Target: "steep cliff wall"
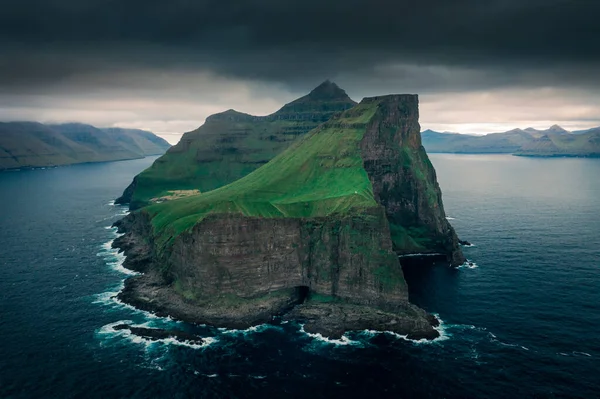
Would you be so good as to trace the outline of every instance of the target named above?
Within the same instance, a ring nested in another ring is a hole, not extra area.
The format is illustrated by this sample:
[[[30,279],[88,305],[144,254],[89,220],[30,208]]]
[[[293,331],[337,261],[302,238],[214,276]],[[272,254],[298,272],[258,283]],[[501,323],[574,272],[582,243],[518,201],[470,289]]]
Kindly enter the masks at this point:
[[[369,215],[323,218],[275,218],[265,219],[234,215],[211,216],[194,227],[190,234],[185,234],[176,239],[166,261],[170,276],[177,284],[177,289],[190,298],[230,294],[245,298],[259,297],[268,293],[291,287],[307,287],[310,292],[350,301],[357,304],[389,306],[407,300],[407,292],[397,258],[393,253],[384,214],[375,207]]]
[[[399,254],[436,252],[448,255],[448,260],[455,264],[460,264],[465,261],[458,244],[458,239],[444,212],[441,192],[434,169],[421,143],[417,95],[390,96],[370,98],[363,101],[365,105],[372,103],[378,103],[377,111],[367,127],[361,145],[361,155],[364,161],[364,167],[368,174],[373,187],[373,194],[377,202],[385,207],[391,230],[394,248]]]
[[[148,240],[149,217],[144,211],[131,214],[118,224],[120,231],[127,233],[116,241],[115,245],[125,250],[127,256],[126,267],[146,273],[127,280],[120,299],[140,308],[188,321],[232,328],[244,328],[271,321],[274,316],[283,316],[288,320],[303,320],[307,331],[338,338],[347,330],[375,329],[392,331],[418,338],[437,338],[436,319],[408,302],[408,292],[397,257],[393,251],[383,208],[374,208],[372,214],[341,218],[315,218],[311,219],[283,218],[260,219],[238,215],[210,216],[194,227],[190,233],[179,236],[168,253],[158,254],[152,240]]]
[[[226,326],[250,325],[266,321],[276,314],[307,320],[306,329],[336,336],[349,329],[382,328],[417,337],[436,337],[435,319],[408,303],[408,293],[397,255],[415,252],[442,252],[454,265],[463,261],[455,234],[445,217],[435,174],[420,144],[417,96],[386,96],[363,100],[358,106],[333,118],[264,166],[240,180],[214,191],[145,208],[127,217],[119,229],[127,234],[116,244],[132,254],[138,240],[153,261],[146,274],[128,281],[122,299],[141,307],[158,310],[187,320]]]

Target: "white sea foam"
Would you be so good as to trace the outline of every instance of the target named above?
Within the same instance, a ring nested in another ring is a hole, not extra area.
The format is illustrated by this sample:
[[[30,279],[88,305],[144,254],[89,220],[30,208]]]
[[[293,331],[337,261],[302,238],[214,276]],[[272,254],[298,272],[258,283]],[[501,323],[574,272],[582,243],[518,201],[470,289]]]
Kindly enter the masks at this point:
[[[447,216],[446,219],[449,220],[457,220],[453,217],[451,217]]]
[[[529,351],[530,349],[524,346],[517,344],[513,344],[500,341],[493,333],[489,332],[490,337],[491,337],[490,341],[498,344],[502,346],[509,347],[519,348],[524,350]]]
[[[561,352],[557,354],[567,357],[582,356],[588,357],[592,357],[592,355],[588,353],[584,352],[574,351],[570,353],[567,353]]]
[[[98,330],[98,334],[111,334],[120,333],[120,331],[113,328],[117,326],[117,325],[124,324],[129,324],[134,322],[131,320],[120,320],[115,322],[107,324],[102,327]]]
[[[116,248],[112,248],[112,243],[115,241],[112,238],[111,240],[101,245],[101,251],[97,253],[97,256],[103,257],[107,265],[111,267],[115,271],[131,276],[139,275],[140,273],[127,269],[123,267],[123,263],[125,260],[125,255]],[[115,231],[115,235],[118,236],[118,235]]]
[[[440,253],[414,253],[410,254],[405,254],[397,256],[400,258],[415,257],[427,257],[436,256],[436,257],[440,256],[444,256],[444,254]]]
[[[122,290],[124,286],[124,280],[122,280],[121,285],[114,290],[95,295],[95,300],[91,303],[100,304],[115,309],[126,309],[135,313],[142,315],[146,318],[152,320],[159,320],[171,323],[182,323],[179,321],[174,319],[170,316],[162,317],[148,311],[142,310],[121,301],[117,296]]]
[[[352,340],[345,335],[344,335],[339,339],[332,339],[325,337],[319,333],[309,333],[304,330],[304,324],[300,324],[300,332],[310,337],[319,342],[326,344],[330,344],[336,346],[344,346],[348,345],[357,346],[361,345],[361,342],[359,341]]]
[[[115,200],[111,200],[107,205],[111,206],[115,206]]]
[[[456,268],[459,269],[463,269],[467,268],[470,269],[474,269],[478,268],[478,265],[476,263],[469,260],[466,261],[466,262]]]
[[[204,376],[208,378],[214,378],[218,377],[218,374],[207,374],[201,373],[197,371],[194,371],[195,376],[196,375],[200,375]]]
[[[244,335],[262,332],[268,329],[281,329],[281,327],[269,324],[259,324],[261,325],[252,326],[246,329],[237,329],[217,328],[223,334],[231,335],[240,334]]]
[[[148,348],[153,345],[158,344],[183,346],[195,349],[203,349],[219,341],[217,338],[211,337],[202,337],[203,341],[201,344],[195,343],[188,341],[181,341],[172,337],[154,340],[142,337],[132,333],[129,329],[116,330],[114,329],[117,325],[126,324],[133,327],[150,328],[150,322],[146,322],[141,324],[135,324],[130,320],[121,320],[116,322],[110,323],[104,326],[98,330],[98,334],[102,335],[106,335],[110,338],[115,338],[117,337],[125,339],[133,343],[142,345]]]
[[[582,355],[588,357],[592,357],[592,355],[588,353],[585,352],[573,351],[573,355]]]
[[[364,330],[360,333],[372,337],[379,334],[385,334],[393,336],[398,339],[400,339],[416,344],[427,344],[438,343],[450,339],[451,335],[447,330],[450,326],[446,325],[440,317],[436,314],[434,314],[439,323],[439,326],[433,328],[440,334],[437,338],[433,339],[412,339],[408,338],[408,335],[404,335],[389,331]]]
[[[116,304],[116,297],[120,291],[121,290],[116,290],[118,291],[109,291],[99,294],[95,295],[95,300],[91,303],[96,304],[100,304],[110,306]]]
[[[213,337],[203,337],[203,343],[199,344],[193,343],[189,341],[181,341],[175,338],[170,338],[155,340],[146,340],[148,341],[160,343],[167,345],[171,345],[184,346],[193,349],[202,349],[208,347],[214,343],[218,342],[218,339]]]

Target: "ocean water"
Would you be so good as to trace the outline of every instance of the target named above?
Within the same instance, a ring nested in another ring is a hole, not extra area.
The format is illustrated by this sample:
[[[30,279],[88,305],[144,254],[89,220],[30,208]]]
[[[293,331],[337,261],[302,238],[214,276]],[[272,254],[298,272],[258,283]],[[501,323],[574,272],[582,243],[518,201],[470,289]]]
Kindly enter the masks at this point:
[[[0,173],[0,398],[113,398],[264,397],[523,398],[596,398],[600,393],[600,159],[535,159],[496,155],[458,155],[432,154],[447,212],[460,237],[474,244],[463,250],[474,265],[453,269],[438,265],[409,265],[405,270],[413,301],[442,319],[442,338],[430,343],[413,342],[397,336],[370,332],[353,333],[336,342],[305,334],[300,326],[291,323],[258,327],[244,331],[227,331],[162,319],[118,303],[113,297],[129,274],[119,265],[123,258],[109,247],[116,234],[109,226],[127,210],[112,203],[135,174],[150,164],[153,159],[84,165],[51,169]],[[171,339],[152,343],[130,334],[114,331],[112,327],[123,320],[150,327],[174,327],[210,338],[202,345],[186,345]]]

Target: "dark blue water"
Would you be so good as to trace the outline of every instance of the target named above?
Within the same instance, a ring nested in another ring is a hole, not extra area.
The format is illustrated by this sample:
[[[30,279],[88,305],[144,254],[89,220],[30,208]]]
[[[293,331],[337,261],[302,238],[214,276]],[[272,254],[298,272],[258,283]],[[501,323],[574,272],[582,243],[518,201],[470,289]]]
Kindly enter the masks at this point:
[[[441,266],[406,269],[412,300],[442,318],[444,337],[432,343],[416,343],[388,335],[351,334],[346,342],[330,343],[302,333],[297,326],[290,324],[234,332],[187,325],[154,317],[119,304],[111,298],[126,276],[119,267],[119,258],[107,245],[116,235],[109,227],[125,210],[110,204],[135,175],[151,163],[150,159],[40,170],[0,173],[0,398],[17,398],[282,397],[430,397],[434,398],[567,397],[599,397],[600,385],[600,160],[572,159],[533,159],[504,156],[464,156],[433,154],[432,158],[443,190],[446,209],[460,236],[476,244],[464,252],[478,267],[453,270]],[[199,348],[168,341],[152,343],[111,330],[111,326],[123,319],[148,326],[173,326],[212,337],[211,343]]]

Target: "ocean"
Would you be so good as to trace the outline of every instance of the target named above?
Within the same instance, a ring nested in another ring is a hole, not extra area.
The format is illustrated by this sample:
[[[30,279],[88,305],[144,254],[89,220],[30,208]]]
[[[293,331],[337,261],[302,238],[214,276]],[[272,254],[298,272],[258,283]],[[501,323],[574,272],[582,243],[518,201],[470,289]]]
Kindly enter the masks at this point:
[[[446,212],[460,237],[474,244],[463,251],[472,264],[455,270],[441,265],[412,265],[405,268],[411,300],[442,319],[442,337],[432,342],[416,342],[385,333],[359,332],[349,334],[343,340],[331,341],[304,333],[300,326],[293,323],[259,326],[242,332],[189,325],[136,310],[113,299],[129,272],[121,267],[122,257],[109,247],[117,232],[109,226],[128,211],[112,202],[137,174],[156,158],[0,173],[0,398],[250,398],[254,397],[325,398],[337,397],[430,398],[599,398],[600,392],[600,159],[553,158],[549,159],[524,158],[505,155],[466,155],[430,154],[441,185]],[[153,342],[111,328],[123,321],[145,326],[178,328],[210,338],[202,345],[186,345],[172,339]]]

